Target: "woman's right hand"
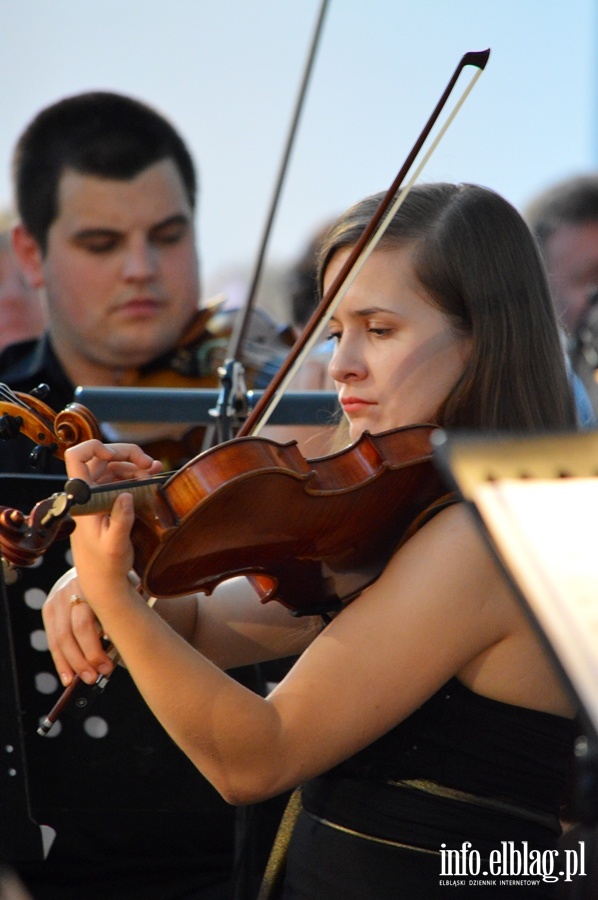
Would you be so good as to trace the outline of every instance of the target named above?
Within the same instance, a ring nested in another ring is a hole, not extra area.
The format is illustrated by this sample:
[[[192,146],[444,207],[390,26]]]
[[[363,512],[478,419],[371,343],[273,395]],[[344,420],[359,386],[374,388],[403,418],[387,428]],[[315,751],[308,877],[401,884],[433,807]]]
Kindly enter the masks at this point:
[[[73,567],[63,575],[51,589],[42,609],[42,614],[50,652],[62,683],[66,687],[72,682],[75,672],[88,684],[94,684],[100,674],[109,675],[114,667],[114,663],[102,644],[103,630],[95,614],[82,595],[76,571]]]

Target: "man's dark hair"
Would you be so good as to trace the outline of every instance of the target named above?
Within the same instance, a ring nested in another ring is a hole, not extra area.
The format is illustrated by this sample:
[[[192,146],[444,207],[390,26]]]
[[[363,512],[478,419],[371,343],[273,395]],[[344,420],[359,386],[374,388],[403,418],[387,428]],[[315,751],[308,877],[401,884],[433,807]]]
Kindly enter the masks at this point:
[[[151,165],[172,158],[180,173],[191,207],[195,208],[197,185],[193,160],[182,138],[175,129],[161,114],[138,100],[111,92],[88,92],[64,99],[42,110],[27,127],[18,141],[13,158],[13,175],[16,205],[23,224],[40,245],[42,252],[46,252],[48,231],[58,212],[58,186],[62,175],[66,169],[103,178],[129,180]]]

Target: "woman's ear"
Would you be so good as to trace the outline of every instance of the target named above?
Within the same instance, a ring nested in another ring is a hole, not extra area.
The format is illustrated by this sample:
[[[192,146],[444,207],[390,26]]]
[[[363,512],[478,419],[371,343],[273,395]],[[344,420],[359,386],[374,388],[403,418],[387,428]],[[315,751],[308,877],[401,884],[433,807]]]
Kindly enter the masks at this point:
[[[37,289],[43,287],[44,283],[43,268],[43,258],[40,246],[36,240],[21,223],[14,227],[12,236],[14,252],[25,275],[25,276],[32,287]]]

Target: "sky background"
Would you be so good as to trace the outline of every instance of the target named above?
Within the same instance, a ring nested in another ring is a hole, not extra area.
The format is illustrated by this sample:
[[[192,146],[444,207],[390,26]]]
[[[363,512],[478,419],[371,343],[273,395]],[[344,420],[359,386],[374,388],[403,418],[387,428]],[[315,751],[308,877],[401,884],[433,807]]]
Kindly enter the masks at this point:
[[[365,194],[388,188],[465,51],[491,49],[490,62],[422,176],[422,180],[474,181],[496,189],[521,210],[533,195],[557,179],[598,166],[597,3],[593,0],[329,0],[322,37],[266,258],[268,265],[291,265],[316,227]],[[177,125],[197,161],[201,183],[198,231],[206,292],[216,293],[230,268],[252,268],[264,227],[321,0],[85,0],[0,0],[0,78],[2,84],[0,150],[0,208],[11,206],[10,160],[16,137],[42,107],[62,97],[90,89],[108,89],[131,94],[157,107]]]

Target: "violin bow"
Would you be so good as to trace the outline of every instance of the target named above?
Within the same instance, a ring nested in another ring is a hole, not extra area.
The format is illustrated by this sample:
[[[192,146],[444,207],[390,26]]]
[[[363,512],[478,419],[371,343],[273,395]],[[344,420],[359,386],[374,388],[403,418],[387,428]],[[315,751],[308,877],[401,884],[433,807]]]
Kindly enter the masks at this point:
[[[334,281],[309,320],[304,331],[238,432],[236,436],[256,435],[263,428],[282,397],[290,381],[317,341],[323,327],[331,317],[376,246],[438,145],[483,71],[490,55],[490,50],[469,52],[462,57],[441,97],[406,159],[371,220],[349,255]],[[403,188],[403,183],[448,100],[463,69],[468,66],[474,66],[476,71],[420,162]]]
[[[320,41],[329,0],[322,0],[313,33],[280,165],[265,224],[259,245],[246,300],[235,322],[229,345],[226,361],[219,372],[221,379],[221,390],[215,407],[209,414],[218,420],[221,440],[231,437],[231,420],[239,411],[238,406],[247,407],[247,396],[240,361],[240,352],[247,335],[251,313],[255,305],[258,290],[261,280],[266,252],[288,168]]]

